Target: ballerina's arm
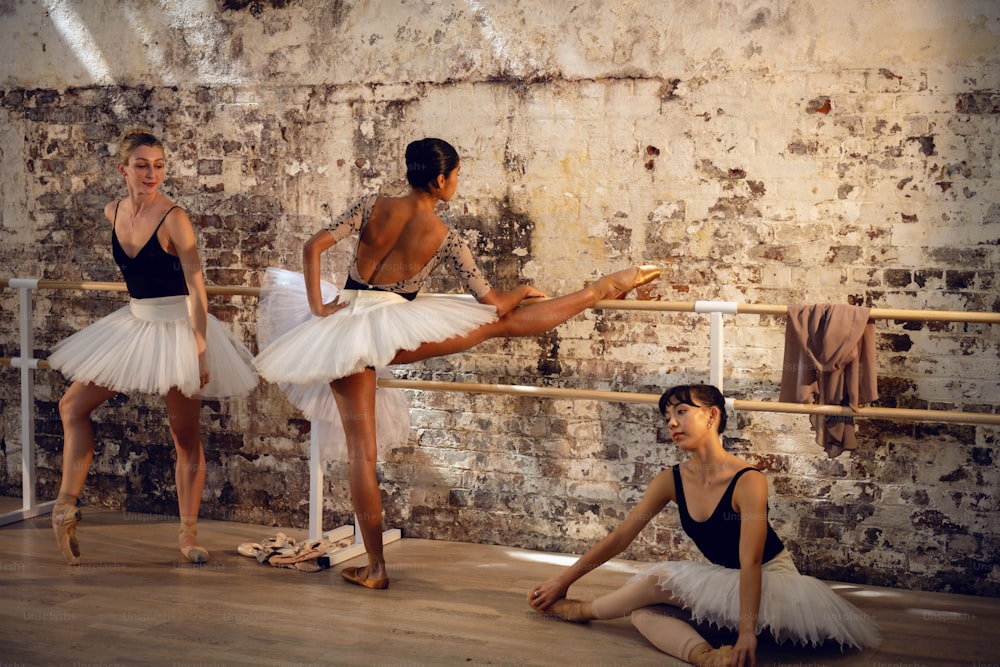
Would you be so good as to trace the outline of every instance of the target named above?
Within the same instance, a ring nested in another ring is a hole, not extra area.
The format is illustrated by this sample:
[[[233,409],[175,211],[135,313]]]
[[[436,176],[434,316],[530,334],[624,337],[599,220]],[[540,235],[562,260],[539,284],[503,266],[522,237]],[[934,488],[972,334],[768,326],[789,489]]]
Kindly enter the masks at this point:
[[[192,322],[198,353],[200,384],[203,388],[209,379],[205,363],[207,316],[207,294],[193,226],[186,212],[180,208],[175,208],[167,216],[164,222],[164,226],[170,238],[170,242],[181,264],[191,303]]]
[[[669,469],[661,472],[652,480],[639,503],[633,508],[619,526],[582,556],[572,565],[556,576],[534,587],[529,598],[531,605],[542,612],[556,601],[565,597],[569,588],[575,581],[625,550],[646,525],[671,501],[675,499],[673,472]]]
[[[737,641],[729,663],[738,667],[754,667],[756,663],[755,655],[757,644],[756,636],[762,584],[762,562],[767,533],[767,482],[763,474],[751,472],[740,478],[734,491],[733,502],[734,509],[739,512],[741,520],[739,554],[740,560],[740,611]]]

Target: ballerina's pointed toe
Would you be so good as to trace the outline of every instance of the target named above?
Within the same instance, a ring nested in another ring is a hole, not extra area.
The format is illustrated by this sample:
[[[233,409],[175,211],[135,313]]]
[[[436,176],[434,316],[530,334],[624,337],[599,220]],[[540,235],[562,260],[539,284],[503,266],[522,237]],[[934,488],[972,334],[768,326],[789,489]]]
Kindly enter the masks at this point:
[[[598,300],[621,300],[630,292],[659,278],[661,269],[654,265],[641,265],[606,276],[592,285]]]
[[[188,517],[182,517],[179,529],[179,547],[182,554],[189,562],[196,564],[202,564],[208,562],[210,556],[208,550],[201,546],[197,542],[197,536],[196,519]]]
[[[82,515],[79,509],[74,505],[63,505],[54,507],[51,517],[52,525],[58,546],[68,565],[79,565],[82,559],[78,541],[76,537],[76,527],[82,519]]]
[[[209,553],[205,548],[198,545],[194,545],[190,546],[184,546],[180,547],[182,555],[190,562],[196,564],[202,564],[208,562],[210,557]]]
[[[642,265],[637,268],[637,273],[635,278],[629,288],[629,291],[652,282],[660,277],[661,273],[659,268],[654,265]]]

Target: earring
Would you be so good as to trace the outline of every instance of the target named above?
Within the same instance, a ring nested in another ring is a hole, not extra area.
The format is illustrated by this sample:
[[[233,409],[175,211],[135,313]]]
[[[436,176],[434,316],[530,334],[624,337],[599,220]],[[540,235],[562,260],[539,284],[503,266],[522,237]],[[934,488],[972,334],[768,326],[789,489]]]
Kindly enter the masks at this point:
[[[710,420],[707,425],[710,429],[713,425],[713,422]]]

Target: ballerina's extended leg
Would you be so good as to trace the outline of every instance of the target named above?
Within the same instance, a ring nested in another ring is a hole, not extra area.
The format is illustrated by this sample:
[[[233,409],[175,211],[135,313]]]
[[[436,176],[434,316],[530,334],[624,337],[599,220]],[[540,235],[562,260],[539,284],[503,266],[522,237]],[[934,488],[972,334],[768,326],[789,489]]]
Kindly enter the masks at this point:
[[[411,363],[429,358],[462,352],[488,339],[502,337],[519,337],[537,335],[548,331],[561,324],[602,300],[621,299],[630,291],[659,277],[659,270],[654,266],[639,266],[613,273],[573,293],[559,297],[537,301],[514,309],[493,323],[484,325],[463,336],[456,336],[440,342],[426,343],[412,350],[398,352],[391,363],[396,364]]]

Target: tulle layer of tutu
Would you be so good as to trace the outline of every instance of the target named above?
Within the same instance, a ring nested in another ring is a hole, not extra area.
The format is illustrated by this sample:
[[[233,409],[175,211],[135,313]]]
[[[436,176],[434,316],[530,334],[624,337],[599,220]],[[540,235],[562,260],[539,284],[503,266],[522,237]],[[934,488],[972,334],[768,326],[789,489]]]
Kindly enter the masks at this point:
[[[329,381],[354,374],[368,367],[381,368],[389,365],[398,351],[415,349],[424,343],[441,341],[468,333],[478,327],[496,321],[496,309],[461,295],[419,295],[411,302],[396,294],[372,290],[344,290],[339,295],[348,306],[328,317],[309,317],[297,326],[269,342],[253,361],[258,371],[268,381],[301,385]],[[288,312],[289,306],[276,304],[282,293],[293,298],[295,289],[290,276],[277,274],[275,283],[260,305],[265,334],[276,333],[275,315],[263,311]]]
[[[268,351],[275,342],[302,325],[318,320],[310,313],[302,274],[281,269],[272,268],[267,271],[263,288],[260,295],[257,328],[259,349]],[[327,378],[310,383],[300,384],[279,381],[278,385],[290,401],[311,421],[320,445],[320,453],[325,460],[347,461],[346,441],[340,416]],[[407,444],[410,429],[408,400],[400,389],[378,388],[376,392],[376,439],[381,449],[390,449]],[[329,282],[321,281],[321,288],[324,302],[331,302],[339,293],[338,288]],[[382,369],[377,369],[378,375],[384,377],[389,375]],[[300,359],[318,361],[304,353]],[[333,354],[340,354],[347,350],[336,349]]]
[[[817,646],[827,641],[834,641],[845,647],[862,649],[877,646],[880,641],[879,632],[871,617],[840,597],[828,586],[819,580],[799,573],[787,551],[782,552],[762,567],[762,589],[758,620],[758,634],[769,632],[777,642],[793,642],[797,644]],[[651,565],[634,576],[633,580],[652,576],[660,588],[671,592],[691,614],[693,620],[732,630],[738,630],[739,606],[739,570],[706,563],[670,561]]]
[[[406,445],[410,434],[409,405],[407,398],[401,389],[377,388],[376,393],[375,421],[376,425],[376,441],[380,450],[390,450]],[[319,397],[320,412],[312,419],[312,426],[319,443],[320,455],[324,460],[344,462],[349,460],[343,426],[330,389],[328,385],[316,384],[307,387],[309,394]]]
[[[122,393],[166,394],[173,387],[190,397],[225,398],[245,395],[257,385],[257,378],[251,366],[252,354],[216,317],[208,315],[206,334],[206,364],[210,382],[200,389],[197,348],[189,313],[188,299],[185,295],[147,299],[133,299],[126,305],[58,343],[46,361],[70,380],[94,383]]]

